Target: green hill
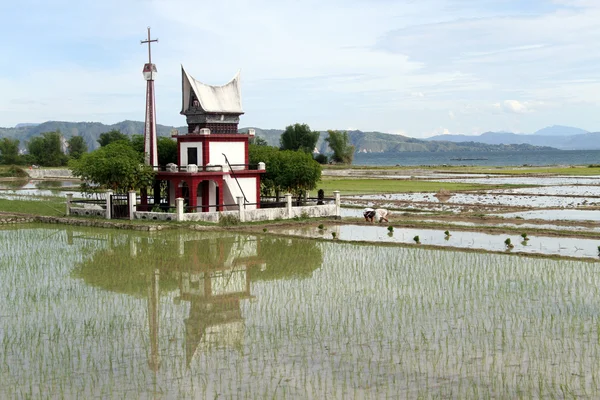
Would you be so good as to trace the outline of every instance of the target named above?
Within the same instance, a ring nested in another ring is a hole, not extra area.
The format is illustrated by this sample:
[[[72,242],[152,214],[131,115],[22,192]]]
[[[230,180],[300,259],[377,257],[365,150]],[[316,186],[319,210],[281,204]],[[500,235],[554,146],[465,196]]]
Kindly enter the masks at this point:
[[[546,150],[552,147],[535,146],[527,144],[488,144],[476,142],[459,142],[422,140],[399,135],[376,132],[366,132],[355,130],[348,132],[351,143],[355,146],[357,152],[411,152],[415,151],[426,152],[461,151],[517,151]],[[50,121],[37,125],[22,125],[12,128],[0,128],[0,137],[6,137],[20,139],[22,149],[30,139],[44,132],[60,130],[67,140],[73,136],[82,136],[87,144],[90,151],[99,147],[97,140],[100,134],[116,129],[127,135],[143,134],[144,122],[127,120],[111,125],[107,125],[96,122],[72,122]],[[277,129],[263,129],[254,127],[257,137],[263,138],[270,145],[279,147],[279,139],[284,130]],[[188,128],[167,126],[158,124],[157,129],[158,136],[169,136],[172,129],[177,129],[181,132],[185,132]],[[316,146],[321,153],[330,153],[327,144],[324,139],[328,136],[326,132],[322,132]],[[240,128],[240,132],[247,132],[249,128]]]

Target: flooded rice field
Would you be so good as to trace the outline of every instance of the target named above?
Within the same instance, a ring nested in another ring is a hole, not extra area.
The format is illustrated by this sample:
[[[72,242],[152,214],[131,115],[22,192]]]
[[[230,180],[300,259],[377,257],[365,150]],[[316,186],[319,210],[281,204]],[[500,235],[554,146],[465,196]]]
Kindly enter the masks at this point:
[[[531,211],[497,214],[505,218],[511,218],[534,219],[554,221],[595,221],[600,222],[600,211],[596,210],[534,210],[536,211]]]
[[[585,205],[600,205],[600,198],[591,198],[572,196],[553,196],[521,195],[486,193],[454,193],[449,197],[440,199],[433,193],[401,193],[397,194],[366,195],[346,197],[345,200],[357,202],[374,201],[412,202],[413,203],[441,203],[449,205],[459,204],[463,205],[486,206],[523,207],[540,208],[563,207],[568,208],[572,208]]]
[[[453,231],[448,237],[442,229],[415,228],[397,227],[391,232],[384,226],[371,226],[346,224],[332,226],[326,229],[320,229],[313,227],[279,228],[273,229],[274,233],[314,238],[323,238],[342,241],[355,242],[396,243],[482,250],[495,252],[506,251],[528,254],[539,254],[592,259],[598,260],[600,240],[596,239],[545,236],[528,234],[526,241],[518,234],[494,234],[470,231]],[[513,247],[508,248],[505,242],[508,238]],[[419,238],[417,244],[415,238]]]
[[[0,182],[0,198],[11,200],[36,200],[36,198],[40,198],[52,196],[65,198],[67,193],[72,193],[74,198],[82,198],[85,196],[79,190],[80,182],[72,180],[5,180]]]
[[[227,233],[165,232],[147,234],[31,225],[0,231],[0,344],[0,398],[275,398],[280,399],[367,398],[598,397],[600,369],[600,271],[597,263],[522,257],[500,254],[439,251],[414,247],[383,246]]]

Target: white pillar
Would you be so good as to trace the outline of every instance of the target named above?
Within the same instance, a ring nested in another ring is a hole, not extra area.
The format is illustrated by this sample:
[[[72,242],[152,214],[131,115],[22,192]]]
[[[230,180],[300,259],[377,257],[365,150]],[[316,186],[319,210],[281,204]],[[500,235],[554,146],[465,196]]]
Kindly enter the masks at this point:
[[[285,194],[286,201],[287,215],[290,220],[292,217],[292,194],[288,193]]]
[[[239,220],[240,222],[244,222],[245,221],[245,217],[244,202],[243,204],[244,198],[240,196],[238,197],[237,198],[237,202],[239,213]]]
[[[177,216],[176,219],[177,221],[181,221],[183,220],[184,208],[184,199],[182,198],[176,198],[176,212]]]
[[[106,196],[106,213],[105,216],[107,217],[105,218],[110,220],[112,217],[112,205],[111,196],[113,195],[113,191],[111,190],[107,190],[105,194]]]
[[[335,198],[336,217],[341,217],[341,206],[340,191],[333,191]]]
[[[129,219],[132,220],[134,219],[134,214],[136,211],[137,196],[135,190],[134,192],[133,190],[128,192],[128,197],[129,215]]]
[[[69,193],[65,196],[67,197],[66,204],[66,216],[69,216],[70,214],[70,209],[73,197],[73,194],[71,193]]]

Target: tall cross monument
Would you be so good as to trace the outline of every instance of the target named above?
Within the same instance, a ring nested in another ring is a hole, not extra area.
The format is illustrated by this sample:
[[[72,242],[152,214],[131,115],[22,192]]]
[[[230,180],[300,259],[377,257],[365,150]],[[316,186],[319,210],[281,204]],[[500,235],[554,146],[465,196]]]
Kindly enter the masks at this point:
[[[157,145],[156,122],[155,118],[156,114],[154,88],[154,79],[157,74],[157,70],[156,65],[151,62],[151,42],[158,42],[158,39],[150,39],[150,27],[147,27],[148,33],[147,40],[142,40],[141,44],[148,44],[148,63],[145,64],[143,68],[143,74],[144,78],[147,82],[146,103],[145,123],[144,132],[144,159],[146,165],[158,166],[157,149]]]

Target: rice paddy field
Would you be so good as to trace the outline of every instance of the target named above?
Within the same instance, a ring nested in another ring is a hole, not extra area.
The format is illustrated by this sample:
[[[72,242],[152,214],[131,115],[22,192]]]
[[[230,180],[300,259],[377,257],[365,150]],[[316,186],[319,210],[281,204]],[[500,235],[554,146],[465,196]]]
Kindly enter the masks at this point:
[[[395,245],[374,245],[328,240],[302,239],[271,235],[181,231],[145,233],[31,224],[0,228],[0,398],[227,398],[311,399],[382,398],[600,398],[600,270],[597,262],[460,251]]]

